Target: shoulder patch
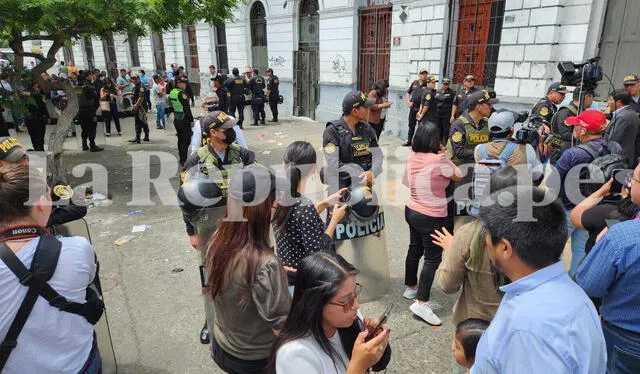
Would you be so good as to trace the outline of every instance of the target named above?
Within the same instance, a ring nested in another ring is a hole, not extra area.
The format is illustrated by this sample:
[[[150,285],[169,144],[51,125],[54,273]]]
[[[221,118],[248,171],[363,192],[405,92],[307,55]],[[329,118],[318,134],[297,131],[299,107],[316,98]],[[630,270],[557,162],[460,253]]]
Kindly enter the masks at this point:
[[[186,93],[182,93],[181,98],[183,99],[187,99],[188,98]]]
[[[463,134],[461,132],[457,131],[456,131],[451,138],[453,142],[460,142],[463,138]]]
[[[145,91],[144,87],[141,86],[139,90],[139,92],[144,92]]]
[[[73,195],[73,189],[68,185],[57,185],[52,188],[53,193],[57,196],[62,200],[69,200]]]
[[[545,106],[543,106],[540,111],[540,115],[545,116],[547,116],[549,113],[549,109]]]
[[[426,101],[431,100],[431,95],[429,94],[428,93],[425,97],[425,99],[428,100]]]
[[[336,145],[332,143],[328,143],[324,148],[326,153],[330,154],[334,153],[336,149]]]

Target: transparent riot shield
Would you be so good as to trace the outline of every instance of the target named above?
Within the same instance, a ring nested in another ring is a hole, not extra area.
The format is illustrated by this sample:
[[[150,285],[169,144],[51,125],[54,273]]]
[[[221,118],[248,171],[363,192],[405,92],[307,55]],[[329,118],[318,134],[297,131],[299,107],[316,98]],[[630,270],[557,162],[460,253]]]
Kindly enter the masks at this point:
[[[103,296],[99,275],[99,263],[94,282],[95,288],[98,292],[99,297],[105,302],[105,310],[103,315],[94,327],[97,339],[97,344],[102,360],[102,374],[113,374],[117,373],[117,363],[113,346],[107,314],[108,308]],[[78,236],[86,238],[91,243],[91,237],[87,223],[84,219],[80,219],[53,227],[54,235],[67,237],[70,236]]]
[[[377,203],[376,197],[368,197],[366,203],[348,202],[351,207],[349,213],[336,227],[334,235],[336,251],[359,270],[358,279],[363,286],[361,295],[359,299],[362,302],[368,302],[379,298],[388,293],[390,286],[390,278],[386,243],[384,210]],[[370,189],[365,193],[372,194]]]

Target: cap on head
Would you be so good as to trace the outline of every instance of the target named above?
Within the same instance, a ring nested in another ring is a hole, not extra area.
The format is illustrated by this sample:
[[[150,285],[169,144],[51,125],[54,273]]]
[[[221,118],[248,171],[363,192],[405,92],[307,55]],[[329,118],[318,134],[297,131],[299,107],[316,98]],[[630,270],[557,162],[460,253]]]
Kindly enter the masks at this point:
[[[586,110],[577,116],[569,117],[565,120],[565,124],[579,126],[586,129],[588,131],[594,133],[600,133],[604,131],[606,123],[606,118],[604,114],[600,111],[596,110]]]
[[[489,129],[491,133],[497,134],[506,132],[514,127],[516,117],[513,112],[507,111],[502,112],[495,112],[489,117],[488,122]]]
[[[549,87],[547,93],[553,92],[557,92],[562,94],[566,94],[568,92],[566,86],[562,84],[559,82],[553,82]]]
[[[176,79],[176,84],[181,83],[188,84],[188,79],[185,77],[180,77]]]
[[[419,72],[419,74],[427,74],[429,73],[427,69],[425,68],[421,68]]]
[[[25,150],[17,139],[12,137],[0,137],[0,161],[14,162],[18,162],[23,158],[25,154]]]
[[[375,99],[369,98],[363,93],[359,91],[352,91],[347,94],[344,98],[342,104],[343,114],[351,113],[352,109],[357,109],[361,107],[368,108],[375,104]]]
[[[134,73],[133,72],[130,76],[131,79],[139,79],[139,78],[138,74]]]
[[[442,80],[442,84],[450,84],[451,81],[450,78],[443,78]]]
[[[496,97],[495,91],[480,90],[480,91],[474,93],[467,97],[467,102],[470,107],[474,107],[479,104],[487,103],[492,104],[498,103],[500,101]]]
[[[626,85],[632,85],[638,83],[639,80],[640,82],[640,76],[635,74],[629,74],[631,75],[626,75],[623,80],[623,84]]]
[[[469,74],[465,76],[464,81],[474,81],[475,83],[475,76],[473,74]]]
[[[253,73],[257,75],[258,73],[259,75],[259,69],[254,68],[252,71],[253,71]]]
[[[234,118],[221,111],[214,111],[210,112],[200,119],[201,128],[210,130],[213,129],[215,130],[228,129],[232,128],[237,124],[237,120]]]
[[[434,83],[439,81],[433,76],[428,76],[426,82],[427,83]]]
[[[239,75],[239,69],[237,68],[233,68],[232,70],[232,74],[235,75]]]
[[[273,69],[271,68],[269,68],[265,71],[268,73],[273,73]]]

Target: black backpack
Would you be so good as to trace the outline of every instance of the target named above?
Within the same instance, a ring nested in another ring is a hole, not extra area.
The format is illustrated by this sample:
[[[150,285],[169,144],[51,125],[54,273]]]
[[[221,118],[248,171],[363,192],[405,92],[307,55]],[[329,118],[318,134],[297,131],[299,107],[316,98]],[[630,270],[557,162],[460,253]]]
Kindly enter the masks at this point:
[[[604,176],[604,182],[610,180],[613,176],[613,171],[617,169],[629,169],[625,155],[615,153],[618,146],[618,142],[610,141],[606,144],[597,149],[592,143],[587,143],[576,146],[587,152],[593,160],[590,164],[588,168],[583,168],[580,173],[580,179],[588,179],[594,170],[599,170]],[[584,183],[580,185],[580,190],[583,196],[589,196],[601,187],[603,183]]]
[[[65,312],[76,314],[81,316],[94,326],[98,322],[104,311],[104,304],[99,295],[98,290],[93,283],[86,290],[86,303],[82,304],[69,301],[52,288],[47,282],[51,279],[55,272],[61,251],[62,243],[50,235],[42,235],[35,252],[30,269],[26,268],[22,262],[5,243],[0,243],[0,258],[17,277],[21,284],[29,288],[3,341],[0,345],[0,372],[4,368],[12,351],[17,345],[17,340],[39,296],[47,300],[51,306]]]

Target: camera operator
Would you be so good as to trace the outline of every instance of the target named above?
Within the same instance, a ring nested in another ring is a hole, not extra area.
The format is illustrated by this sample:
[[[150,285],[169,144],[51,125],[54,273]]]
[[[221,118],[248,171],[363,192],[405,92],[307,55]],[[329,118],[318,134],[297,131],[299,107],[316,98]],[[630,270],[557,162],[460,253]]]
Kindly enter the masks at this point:
[[[505,166],[527,165],[532,172],[534,184],[539,184],[543,176],[543,171],[540,162],[532,145],[527,143],[516,142],[512,140],[514,132],[514,125],[519,114],[509,111],[503,111],[499,112],[495,112],[488,118],[488,124],[491,140],[487,143],[477,145],[474,152],[475,161],[477,162],[483,159],[498,159],[509,143],[518,144],[507,157]]]
[[[551,164],[554,165],[565,150],[571,148],[573,136],[573,126],[566,123],[567,117],[577,116],[580,109],[581,95],[583,103],[581,109],[585,110],[590,108],[593,102],[594,96],[593,92],[577,87],[573,92],[572,102],[565,106],[559,109],[552,119],[551,124],[551,134],[553,135],[552,148],[550,159]]]

